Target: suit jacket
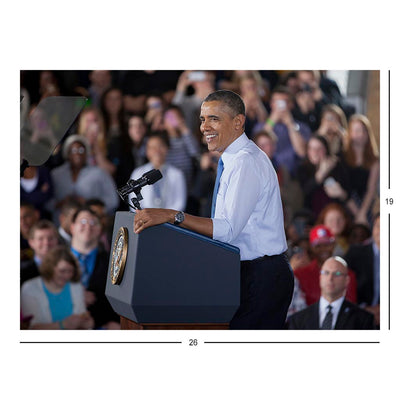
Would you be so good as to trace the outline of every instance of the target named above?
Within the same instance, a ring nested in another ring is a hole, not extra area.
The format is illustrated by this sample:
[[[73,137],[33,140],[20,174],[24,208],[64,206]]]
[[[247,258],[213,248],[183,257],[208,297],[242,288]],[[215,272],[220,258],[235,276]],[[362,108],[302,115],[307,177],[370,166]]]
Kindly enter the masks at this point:
[[[345,257],[348,264],[349,268],[355,272],[357,281],[357,303],[370,305],[373,299],[374,291],[374,255],[372,243],[367,245],[355,245],[351,247]]]
[[[337,330],[369,330],[376,329],[374,322],[374,315],[362,309],[356,305],[350,302],[345,299],[342,304],[334,329]],[[307,330],[319,330],[319,301],[304,309],[294,314],[288,319],[288,329]]]
[[[26,281],[34,278],[40,275],[38,266],[33,258],[32,260],[22,261],[20,264],[20,287]]]
[[[95,323],[95,328],[98,328],[110,321],[120,322],[120,318],[113,310],[105,295],[106,282],[108,277],[108,273],[109,253],[99,246],[94,269],[89,279],[88,286],[86,290],[94,292],[96,296],[96,301],[94,304],[87,307],[88,310],[94,319]]]

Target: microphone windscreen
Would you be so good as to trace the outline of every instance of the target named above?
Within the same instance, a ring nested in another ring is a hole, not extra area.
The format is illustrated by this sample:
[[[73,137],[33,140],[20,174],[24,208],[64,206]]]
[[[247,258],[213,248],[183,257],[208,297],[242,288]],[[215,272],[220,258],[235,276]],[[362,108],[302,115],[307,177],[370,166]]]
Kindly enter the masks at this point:
[[[147,172],[142,176],[146,178],[147,182],[149,185],[153,184],[162,178],[162,175],[160,171],[155,169],[152,170]]]

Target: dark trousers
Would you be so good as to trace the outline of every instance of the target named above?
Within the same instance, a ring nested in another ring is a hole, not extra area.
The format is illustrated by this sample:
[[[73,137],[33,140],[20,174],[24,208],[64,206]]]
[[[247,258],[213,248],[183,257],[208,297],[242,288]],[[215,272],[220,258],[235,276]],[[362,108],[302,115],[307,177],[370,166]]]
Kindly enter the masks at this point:
[[[240,305],[230,324],[230,329],[284,329],[287,312],[292,299],[294,284],[294,279],[292,270],[285,254],[271,256],[266,256],[254,260],[241,262],[241,284]]]

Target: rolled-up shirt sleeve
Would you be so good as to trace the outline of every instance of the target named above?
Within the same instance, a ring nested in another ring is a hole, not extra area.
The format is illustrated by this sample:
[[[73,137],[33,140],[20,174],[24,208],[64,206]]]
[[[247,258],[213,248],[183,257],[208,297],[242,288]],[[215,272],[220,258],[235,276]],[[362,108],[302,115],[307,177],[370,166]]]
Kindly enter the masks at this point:
[[[221,178],[220,185],[217,197],[215,218],[213,218],[213,239],[228,243],[233,242],[243,230],[256,206],[262,189],[260,179],[256,172],[256,164],[251,157],[241,157],[235,161],[235,165],[229,170],[225,170]]]

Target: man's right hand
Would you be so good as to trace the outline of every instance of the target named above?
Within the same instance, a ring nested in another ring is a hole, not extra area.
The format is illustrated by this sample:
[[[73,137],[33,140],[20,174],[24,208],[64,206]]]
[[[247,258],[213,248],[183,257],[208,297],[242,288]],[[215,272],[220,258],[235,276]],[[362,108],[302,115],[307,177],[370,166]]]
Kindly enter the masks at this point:
[[[167,222],[174,223],[174,217],[177,211],[165,209],[153,208],[147,208],[149,209],[137,210],[136,211],[134,222],[134,233],[138,234],[147,228],[155,225],[159,225]]]

